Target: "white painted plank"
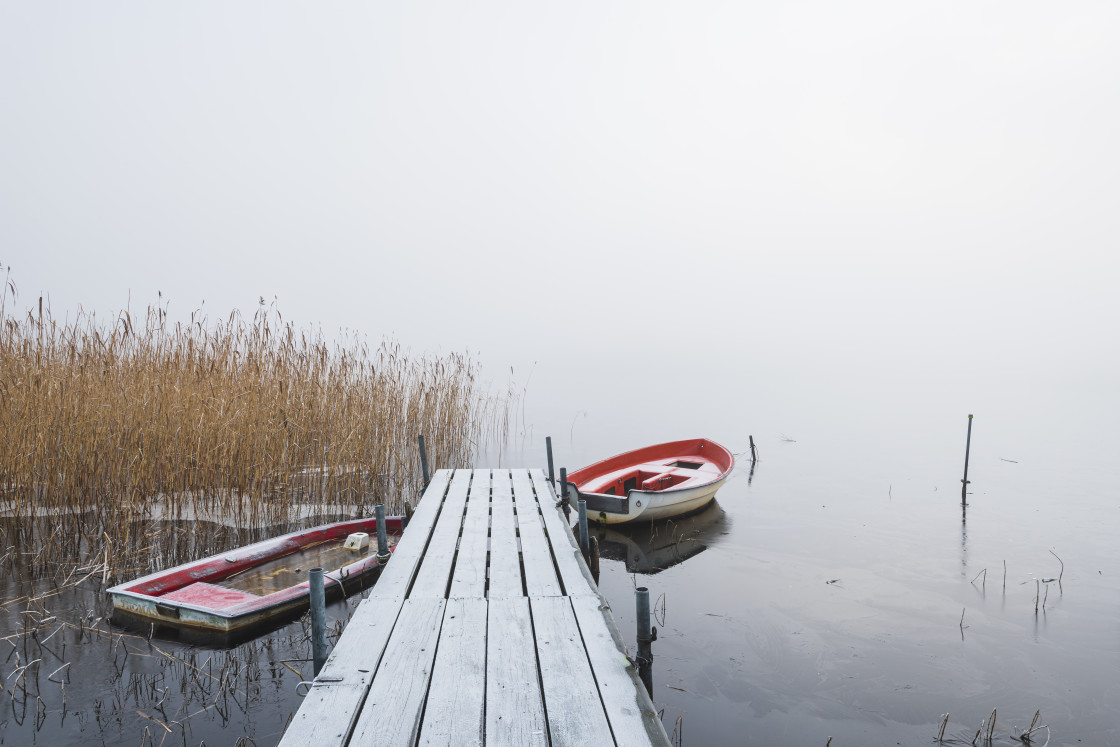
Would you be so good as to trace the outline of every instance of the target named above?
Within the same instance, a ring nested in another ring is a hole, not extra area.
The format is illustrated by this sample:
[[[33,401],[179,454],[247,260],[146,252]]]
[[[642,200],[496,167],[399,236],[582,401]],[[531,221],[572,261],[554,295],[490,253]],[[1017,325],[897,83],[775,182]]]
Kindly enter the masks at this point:
[[[670,745],[670,741],[634,666],[630,663],[609,611],[598,598],[584,596],[571,598],[571,602],[604,706],[616,743],[621,747],[636,747],[640,745]]]
[[[538,673],[529,602],[524,596],[500,599],[491,599],[489,603],[486,673],[486,744],[495,747],[514,745],[529,747],[546,747],[548,743],[545,717]]]
[[[445,598],[456,549],[465,505],[472,475],[471,471],[461,469],[454,472],[438,521],[432,533],[432,537],[425,554],[414,584],[409,596],[415,598],[420,596],[438,598]]]
[[[419,743],[429,745],[481,745],[483,740],[485,696],[487,616],[487,601],[481,598],[447,600]]]
[[[509,470],[493,470],[492,481],[490,559],[490,575],[488,597],[492,599],[523,595],[522,575],[518,550],[512,488]]]
[[[553,747],[565,746],[615,745],[586,653],[569,598],[565,597],[531,597],[530,601],[549,731]]]
[[[346,744],[367,691],[366,684],[325,683],[314,685],[307,694],[280,741],[280,747],[305,747],[310,744],[319,747],[342,746]]]
[[[540,469],[530,470],[530,476],[538,497],[543,521],[566,595],[572,595],[595,592],[595,585],[569,526],[565,524],[562,509],[555,507],[556,496],[545,475]]]
[[[388,640],[394,628],[404,600],[400,598],[371,598],[363,601],[346,626],[345,630],[328,657],[317,679],[322,680],[331,679],[345,682],[376,671]]]
[[[534,486],[528,472],[522,469],[512,471],[512,481],[527,594],[531,596],[559,595],[563,593],[557,574],[549,544],[545,534],[537,497],[534,493]],[[550,510],[547,504],[544,510]]]
[[[486,589],[491,477],[489,470],[475,470],[462,529],[449,596],[484,598]]]
[[[382,572],[370,593],[370,597],[403,598],[411,584],[429,541],[452,476],[452,470],[441,469],[436,472],[421,499],[390,560]]]
[[[405,601],[398,621],[354,729],[351,744],[367,747],[377,745],[392,747],[416,744],[424,704],[427,694],[446,600],[437,598],[410,599]]]

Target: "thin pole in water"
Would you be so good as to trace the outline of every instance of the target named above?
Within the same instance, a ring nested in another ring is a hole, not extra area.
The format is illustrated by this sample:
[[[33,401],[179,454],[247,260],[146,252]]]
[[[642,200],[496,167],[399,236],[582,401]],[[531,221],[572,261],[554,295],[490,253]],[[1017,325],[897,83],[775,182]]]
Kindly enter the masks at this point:
[[[383,504],[375,504],[375,516],[377,528],[377,533],[378,551],[377,558],[380,564],[384,564],[390,559],[391,555],[389,549],[385,524],[385,510]]]
[[[549,435],[546,439],[547,462],[549,483],[555,483],[553,454],[552,445],[552,441]]]
[[[565,516],[565,521],[570,521],[570,504],[568,494],[567,469],[562,466],[559,470],[561,487],[561,498],[562,506]]]
[[[583,553],[585,560],[589,560],[589,553],[590,549],[589,540],[589,531],[586,505],[586,501],[581,499],[578,504],[579,539],[581,551]]]
[[[317,677],[327,658],[325,611],[324,573],[321,567],[311,568],[309,575],[312,642],[313,671]]]
[[[600,554],[598,540],[596,536],[590,536],[590,550],[589,567],[597,587],[598,587],[600,575]]]
[[[966,451],[964,467],[964,474],[962,480],[962,506],[966,505],[967,487],[969,483],[968,478],[968,469],[971,433],[973,414],[968,414],[968,427],[966,441]]]
[[[652,652],[651,643],[654,638],[651,628],[649,592],[647,587],[637,587],[636,592],[636,608],[637,638],[639,673],[641,679],[651,697],[653,688],[652,671]]]
[[[424,488],[426,488],[430,481],[428,462],[425,445],[425,440],[423,435],[418,435],[418,439],[421,463],[424,484]]]
[[[753,435],[749,435],[749,440],[751,456],[751,460],[752,466],[757,460],[757,453],[755,444],[753,439]]]

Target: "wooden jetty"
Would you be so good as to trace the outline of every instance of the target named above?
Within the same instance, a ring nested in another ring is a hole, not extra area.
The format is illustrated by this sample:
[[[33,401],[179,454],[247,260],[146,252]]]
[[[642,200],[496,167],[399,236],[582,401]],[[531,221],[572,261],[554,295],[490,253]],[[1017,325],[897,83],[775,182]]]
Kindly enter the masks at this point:
[[[669,739],[632,663],[606,603],[599,593],[559,508],[553,488],[541,470],[438,470],[425,492],[393,556],[368,597],[358,607],[280,742],[286,747],[341,745],[669,745]]]

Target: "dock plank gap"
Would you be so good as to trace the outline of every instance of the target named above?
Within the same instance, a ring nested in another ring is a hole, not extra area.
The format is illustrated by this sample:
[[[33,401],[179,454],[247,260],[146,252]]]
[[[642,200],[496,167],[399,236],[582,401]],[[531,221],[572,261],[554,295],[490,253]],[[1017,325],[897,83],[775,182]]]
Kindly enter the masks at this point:
[[[436,471],[390,561],[366,599],[361,602],[282,737],[282,747],[368,745],[493,745],[588,746],[671,745],[667,734],[629,656],[606,601],[602,598],[557,504],[556,492],[541,469],[461,469]]]

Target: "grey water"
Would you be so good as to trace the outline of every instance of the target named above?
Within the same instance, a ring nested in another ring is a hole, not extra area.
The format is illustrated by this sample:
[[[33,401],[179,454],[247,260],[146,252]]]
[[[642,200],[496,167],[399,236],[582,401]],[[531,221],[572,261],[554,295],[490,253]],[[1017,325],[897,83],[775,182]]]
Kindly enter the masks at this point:
[[[653,697],[668,732],[684,745],[826,745],[929,745],[947,713],[946,739],[968,744],[995,709],[994,744],[1015,744],[1040,710],[1034,745],[1120,744],[1115,704],[1120,701],[1120,473],[1101,409],[1067,407],[1076,392],[1017,408],[1015,396],[990,396],[992,408],[975,408],[966,506],[960,496],[968,412],[952,403],[901,393],[881,400],[856,388],[826,408],[790,405],[801,385],[773,383],[755,405],[748,393],[720,407],[714,388],[674,389],[670,378],[658,403],[650,377],[598,376],[552,389],[526,386],[513,435],[478,458],[479,465],[545,467],[544,434],[552,431],[557,466],[575,467],[630,448],[674,437],[710,436],[737,452],[737,467],[713,504],[696,515],[662,522],[593,529],[603,550],[601,588],[630,647],[635,647],[634,588],[649,587],[657,625]],[[4,690],[0,694],[0,744],[165,744],[276,743],[300,700],[295,687],[311,675],[307,620],[293,620],[256,639],[222,643],[107,624],[109,601],[97,579],[53,592],[23,580],[17,561],[3,583]],[[168,524],[160,534],[176,559],[254,540],[218,526]],[[339,635],[361,595],[328,607],[332,636]],[[748,443],[753,434],[760,458],[752,466]],[[29,609],[19,596],[42,595]],[[40,658],[21,682],[20,667]]]
[[[713,437],[738,453],[736,469],[710,509],[682,520],[597,530],[603,552],[601,587],[630,646],[635,647],[634,587],[645,585],[659,602],[653,695],[667,729],[685,744],[826,745],[930,744],[948,713],[944,737],[968,744],[995,709],[994,744],[1015,744],[1041,711],[1034,745],[1120,744],[1115,706],[1120,700],[1120,473],[1108,424],[1097,420],[1107,399],[1064,408],[1060,391],[1018,402],[1013,391],[996,395],[975,413],[965,506],[961,490],[969,409],[928,393],[862,394],[837,399],[818,412],[791,408],[788,427],[778,425],[773,405],[757,406],[758,419],[727,417],[742,405],[739,396],[716,408],[702,386],[686,394],[702,415],[673,406],[669,389],[660,415],[674,417],[674,424],[612,422],[608,429],[584,424],[640,408],[641,393],[594,413],[576,413],[570,429],[555,438],[558,465],[576,465],[674,435]],[[760,459],[752,466],[747,444],[754,434]]]

